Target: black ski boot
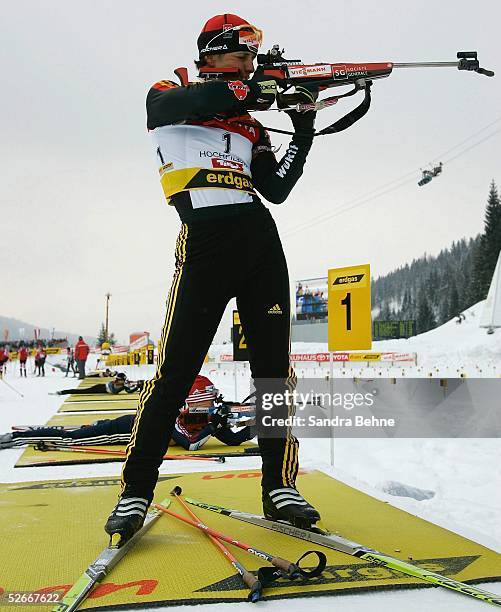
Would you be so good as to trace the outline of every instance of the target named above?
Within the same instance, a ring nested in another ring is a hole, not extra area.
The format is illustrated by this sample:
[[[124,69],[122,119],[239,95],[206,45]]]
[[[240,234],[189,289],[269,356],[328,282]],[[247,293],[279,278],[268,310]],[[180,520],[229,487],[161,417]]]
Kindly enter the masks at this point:
[[[110,536],[110,545],[119,548],[133,537],[133,536],[143,525],[148,508],[151,502],[147,499],[131,495],[126,488],[109,517],[105,526],[105,530]]]
[[[320,513],[304,499],[296,489],[289,487],[275,489],[267,492],[263,490],[262,500],[264,516],[268,519],[286,521],[295,526],[304,529],[310,529],[320,518]]]

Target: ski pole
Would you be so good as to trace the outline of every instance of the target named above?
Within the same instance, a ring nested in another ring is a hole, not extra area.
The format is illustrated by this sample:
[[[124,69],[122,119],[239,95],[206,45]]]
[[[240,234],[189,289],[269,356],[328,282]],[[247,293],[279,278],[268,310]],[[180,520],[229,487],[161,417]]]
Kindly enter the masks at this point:
[[[429,570],[422,566],[385,554],[361,544],[318,528],[311,530],[299,528],[294,526],[265,518],[261,516],[195,500],[191,498],[186,498],[186,502],[195,506],[208,510],[288,536],[305,540],[366,561],[377,566],[400,572],[404,578],[410,577],[428,582],[434,586],[440,586],[497,606],[501,606],[501,597],[497,594],[487,592],[472,585]]]
[[[2,376],[0,376],[0,380],[8,387],[12,390],[19,395],[24,398],[24,395],[16,389],[13,386],[6,382]]]
[[[213,536],[218,539],[234,545],[239,548],[251,554],[267,561],[284,572],[292,579],[296,578],[300,576],[300,571],[297,565],[287,560],[272,555],[233,538],[209,527],[198,519],[195,521],[178,514],[159,504],[154,504],[154,507],[192,526]],[[180,497],[177,498],[181,501]]]
[[[76,452],[92,454],[104,454],[125,457],[126,455],[125,451],[119,450],[111,450],[93,447],[84,447],[73,445],[63,447],[59,447],[48,441],[41,441],[35,445],[35,450],[46,451],[61,451]],[[208,461],[223,463],[225,462],[225,457],[206,457],[183,455],[165,455],[162,459],[169,460],[185,460]]]
[[[175,487],[171,492],[171,493],[195,520],[205,527],[204,531],[206,535],[228,560],[241,577],[243,582],[250,590],[248,597],[249,601],[253,603],[258,602],[262,595],[262,586],[259,580],[242,565],[219,539],[215,537],[205,530],[206,526],[200,522],[198,518],[189,507],[186,506],[184,502],[179,496],[182,492],[181,487]]]

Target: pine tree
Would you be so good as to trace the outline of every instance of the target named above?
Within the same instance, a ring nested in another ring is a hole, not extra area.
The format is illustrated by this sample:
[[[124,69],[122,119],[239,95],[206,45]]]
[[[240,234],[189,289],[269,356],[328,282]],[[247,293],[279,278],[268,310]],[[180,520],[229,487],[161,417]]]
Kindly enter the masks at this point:
[[[417,320],[417,330],[419,334],[427,331],[436,327],[436,322],[433,311],[428,301],[426,289],[424,285],[419,292]]]
[[[475,238],[471,238],[467,246],[467,249],[460,272],[460,277],[461,281],[459,286],[460,292],[460,311],[463,311],[479,301],[475,279],[475,263],[477,259],[481,241],[481,236],[479,235]]]
[[[392,319],[392,311],[390,307],[388,302],[384,302],[377,317],[376,316],[377,320],[380,320],[387,321]]]
[[[97,343],[98,341],[98,346],[100,346],[105,342],[109,341],[108,338],[105,327],[104,323],[102,323],[98,334],[98,338]]]
[[[106,331],[104,323],[102,323],[101,326],[98,336],[98,340],[97,341],[99,346],[101,346],[103,342],[108,342],[113,347],[116,343],[116,339],[114,333],[110,333],[106,334]]]
[[[389,300],[387,301],[384,306],[382,316],[385,320],[391,320],[392,318],[392,311]]]
[[[488,199],[486,208],[484,226],[484,232],[481,237],[480,242],[475,254],[474,273],[474,293],[475,301],[485,299],[490,285],[501,246],[501,204],[495,182],[491,182]]]
[[[413,297],[414,292],[409,288],[407,288],[407,299],[406,308],[404,314],[406,319],[414,319],[416,318],[415,313],[415,306],[414,295]]]
[[[449,301],[446,297],[446,299],[442,300],[439,310],[438,322],[440,325],[448,321],[449,319]]]
[[[448,307],[449,311],[448,316],[448,320],[458,315],[460,311],[459,304],[459,296],[455,280],[451,280],[451,287],[448,300]]]

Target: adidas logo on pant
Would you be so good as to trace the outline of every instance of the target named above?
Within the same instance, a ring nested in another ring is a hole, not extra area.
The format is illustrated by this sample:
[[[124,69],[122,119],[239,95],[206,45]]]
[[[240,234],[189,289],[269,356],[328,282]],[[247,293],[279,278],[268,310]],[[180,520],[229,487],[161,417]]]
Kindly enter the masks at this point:
[[[281,308],[278,303],[274,305],[268,310],[268,314],[277,314],[282,315],[283,313]]]

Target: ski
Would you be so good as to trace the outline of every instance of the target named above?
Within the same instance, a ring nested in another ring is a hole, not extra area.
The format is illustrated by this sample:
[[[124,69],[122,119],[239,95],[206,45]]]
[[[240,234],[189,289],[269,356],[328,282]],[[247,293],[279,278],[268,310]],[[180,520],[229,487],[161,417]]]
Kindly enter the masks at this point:
[[[105,548],[97,558],[85,571],[74,584],[59,603],[52,608],[52,612],[70,612],[76,610],[96,584],[101,581],[136,543],[151,527],[163,513],[156,508],[152,508],[146,516],[142,528],[129,540],[120,548],[109,546]],[[171,503],[169,498],[162,501],[161,505],[167,506]]]
[[[288,523],[266,519],[264,517],[198,501],[185,496],[187,502],[198,507],[228,516],[232,518],[317,544],[370,562],[376,565],[388,568],[441,587],[447,588],[497,606],[501,606],[501,596],[483,590],[425,569],[410,563],[369,548],[361,544],[330,533],[315,527],[309,530],[296,527]]]

